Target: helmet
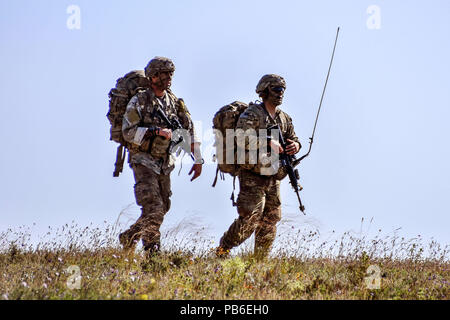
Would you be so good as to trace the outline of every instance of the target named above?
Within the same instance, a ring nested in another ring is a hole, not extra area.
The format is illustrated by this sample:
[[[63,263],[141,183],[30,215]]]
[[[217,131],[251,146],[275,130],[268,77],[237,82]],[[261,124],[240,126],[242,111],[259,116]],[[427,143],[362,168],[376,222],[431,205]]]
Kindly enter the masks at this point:
[[[286,88],[286,84],[285,80],[281,76],[274,74],[266,74],[261,78],[256,87],[256,93],[260,94],[267,88],[271,86],[280,86],[284,88]]]
[[[145,68],[145,75],[148,77],[154,76],[156,73],[161,72],[172,72],[176,69],[173,63],[169,58],[163,57],[154,57],[148,64]]]

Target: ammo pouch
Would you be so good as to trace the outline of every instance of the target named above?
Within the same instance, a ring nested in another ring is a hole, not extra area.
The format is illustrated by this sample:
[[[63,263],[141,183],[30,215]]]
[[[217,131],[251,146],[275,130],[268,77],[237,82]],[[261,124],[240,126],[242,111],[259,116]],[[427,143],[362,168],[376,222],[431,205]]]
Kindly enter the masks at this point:
[[[276,180],[283,180],[287,175],[287,171],[284,167],[280,166],[280,168],[279,168],[277,173],[274,176]]]
[[[169,148],[171,141],[170,139],[167,139],[161,136],[156,136],[151,142],[150,152],[149,152],[153,157],[161,159],[161,158],[165,158],[168,154],[169,152]]]

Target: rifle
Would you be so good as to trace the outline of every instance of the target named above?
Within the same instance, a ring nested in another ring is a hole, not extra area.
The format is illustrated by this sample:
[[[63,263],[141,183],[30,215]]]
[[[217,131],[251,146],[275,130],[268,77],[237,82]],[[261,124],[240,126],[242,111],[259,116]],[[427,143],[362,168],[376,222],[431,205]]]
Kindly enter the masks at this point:
[[[280,128],[278,124],[268,127],[267,130],[271,130],[276,129],[279,134],[279,140],[281,145],[283,149],[283,152],[279,154],[281,166],[285,169],[287,174],[289,177],[290,183],[296,194],[299,202],[299,207],[302,213],[305,214],[305,208],[301,200],[299,193],[302,189],[298,182],[299,176],[298,169],[294,169],[295,167],[294,162],[296,161],[296,157],[293,155],[289,155],[285,152],[287,145],[284,139]]]
[[[154,111],[154,115],[159,117],[159,118],[165,122],[169,129],[173,132],[180,129],[184,129],[181,124],[177,118],[169,119],[168,117],[159,105],[158,105]],[[182,147],[181,147],[184,151],[190,155],[191,159],[195,162],[195,158],[191,150],[190,146],[186,145],[186,144],[182,135],[180,135],[176,142],[172,137],[168,150],[171,151],[174,145],[178,145],[181,143],[183,143]]]

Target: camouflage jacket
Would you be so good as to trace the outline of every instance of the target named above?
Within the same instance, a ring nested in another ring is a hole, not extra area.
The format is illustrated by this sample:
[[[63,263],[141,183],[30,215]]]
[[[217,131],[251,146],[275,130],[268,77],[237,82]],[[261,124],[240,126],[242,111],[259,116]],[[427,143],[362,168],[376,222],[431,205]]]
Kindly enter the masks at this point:
[[[237,130],[236,135],[238,140],[240,135],[245,134],[247,139],[245,139],[245,151],[247,152],[252,150],[259,149],[259,140],[257,136],[249,135],[247,130],[254,129],[258,135],[260,129],[266,129],[274,124],[278,124],[284,139],[287,144],[287,139],[290,139],[300,144],[299,140],[295,133],[291,117],[286,113],[277,107],[276,109],[274,118],[271,117],[262,103],[258,104],[251,103],[247,109],[241,114],[236,125],[236,129],[242,129],[242,131]],[[247,165],[248,161],[247,157],[245,165],[241,166],[244,169],[250,170],[260,174],[261,164],[258,160],[257,165]],[[266,134],[270,135],[270,131]]]
[[[137,164],[143,165],[151,169],[158,174],[168,174],[174,169],[175,163],[174,155],[168,153],[168,148],[171,141],[158,136],[147,138],[145,133],[152,127],[168,128],[167,124],[154,113],[155,107],[160,106],[169,119],[177,118],[184,129],[188,130],[192,142],[198,142],[194,132],[193,123],[189,112],[181,99],[177,99],[175,95],[168,89],[162,98],[157,98],[151,89],[147,89],[139,92],[131,98],[127,106],[123,120],[122,131],[124,139],[131,144],[130,153],[130,165]]]

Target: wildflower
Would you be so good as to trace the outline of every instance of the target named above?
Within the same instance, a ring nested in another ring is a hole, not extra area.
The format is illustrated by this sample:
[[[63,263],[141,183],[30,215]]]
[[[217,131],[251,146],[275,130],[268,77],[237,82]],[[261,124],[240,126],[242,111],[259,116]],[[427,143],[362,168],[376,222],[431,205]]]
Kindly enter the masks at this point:
[[[148,300],[149,298],[147,294],[142,294],[140,297],[141,300]]]
[[[157,281],[153,278],[151,278],[150,281],[150,285],[154,285],[156,282]]]
[[[247,289],[251,290],[255,288],[250,284],[245,281],[244,282],[243,286],[246,290]]]
[[[130,279],[133,283],[134,282],[136,278],[137,277],[131,276]]]
[[[9,298],[8,294],[3,294],[2,297],[2,299],[7,300],[9,300]]]
[[[43,288],[47,289],[48,287],[46,283],[43,283]]]
[[[57,260],[61,263],[63,262],[63,259],[60,257],[59,256]]]
[[[28,285],[24,280],[21,284],[23,285],[21,286],[28,287]]]

